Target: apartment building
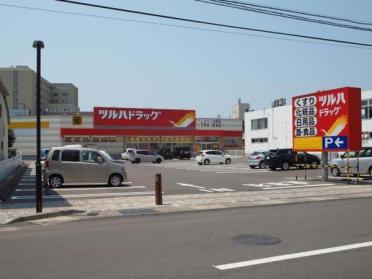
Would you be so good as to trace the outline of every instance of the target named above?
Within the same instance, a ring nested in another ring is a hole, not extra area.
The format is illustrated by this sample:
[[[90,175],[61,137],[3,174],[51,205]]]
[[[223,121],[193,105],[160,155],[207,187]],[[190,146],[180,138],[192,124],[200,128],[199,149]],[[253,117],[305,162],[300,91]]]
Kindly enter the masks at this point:
[[[12,116],[21,116],[36,115],[36,72],[27,66],[16,66],[14,67],[0,68],[0,76],[9,94],[7,98],[10,114]],[[72,113],[79,112],[78,101],[78,88],[74,85],[70,83],[52,83],[41,77],[41,114],[57,113],[72,112]]]

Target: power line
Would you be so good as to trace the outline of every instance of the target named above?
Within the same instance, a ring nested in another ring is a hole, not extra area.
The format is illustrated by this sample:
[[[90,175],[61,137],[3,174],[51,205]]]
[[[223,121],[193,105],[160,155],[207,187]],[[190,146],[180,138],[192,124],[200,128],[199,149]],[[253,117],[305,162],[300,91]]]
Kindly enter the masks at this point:
[[[196,0],[194,1],[226,7],[233,8],[246,11],[251,12],[269,15],[279,17],[308,22],[337,27],[350,29],[362,31],[372,32],[371,28],[341,23],[329,21],[321,19],[312,18],[301,16],[295,14],[285,13],[281,12],[276,9],[272,8],[266,8],[266,6],[261,6],[264,8],[256,8],[254,5],[253,7],[249,4],[243,2],[237,1],[213,0]]]
[[[123,12],[142,15],[173,20],[213,26],[223,27],[228,28],[249,31],[271,34],[300,38],[330,42],[337,43],[352,45],[363,46],[368,47],[372,47],[372,44],[363,43],[341,40],[333,39],[322,37],[311,36],[298,34],[288,33],[268,30],[253,28],[245,27],[218,23],[177,17],[158,14],[139,11],[125,9],[113,7],[94,4],[83,2],[74,1],[66,0],[55,0],[55,1],[85,6]]]
[[[95,18],[106,20],[112,20],[124,22],[128,22],[169,27],[210,32],[225,34],[236,35],[247,37],[251,37],[271,39],[285,41],[295,42],[307,44],[325,45],[332,46],[342,47],[346,48],[369,49],[369,47],[350,45],[339,44],[321,41],[313,41],[290,38],[270,36],[266,35],[252,34],[240,32],[223,30],[219,29],[213,29],[207,28],[173,24],[150,21],[138,20],[107,16],[96,15],[92,14],[71,12],[51,9],[46,9],[33,7],[8,4],[0,3],[0,6],[11,8],[15,8],[20,9],[50,13],[78,16],[86,17]]]
[[[362,25],[368,25],[372,26],[372,22],[368,22],[359,20],[340,17],[338,17],[331,15],[327,15],[316,13],[312,13],[310,12],[283,8],[271,6],[258,4],[257,3],[238,1],[232,1],[234,0],[227,1],[221,0],[221,2],[223,2],[238,3],[242,5],[260,8],[268,9],[285,12],[316,17],[334,20],[337,21],[341,21]]]

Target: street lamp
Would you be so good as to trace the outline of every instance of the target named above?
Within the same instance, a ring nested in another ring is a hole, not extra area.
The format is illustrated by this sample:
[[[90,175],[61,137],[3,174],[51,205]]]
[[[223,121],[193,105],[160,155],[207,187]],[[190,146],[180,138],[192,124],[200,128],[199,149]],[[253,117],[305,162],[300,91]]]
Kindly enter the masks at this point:
[[[36,89],[36,114],[37,118],[36,120],[37,124],[36,131],[36,149],[37,154],[36,167],[36,213],[42,213],[42,191],[41,170],[41,160],[40,156],[41,146],[41,132],[40,134],[41,127],[40,122],[41,106],[40,102],[41,96],[41,49],[45,47],[43,41],[34,41],[33,48],[37,48],[37,66]]]

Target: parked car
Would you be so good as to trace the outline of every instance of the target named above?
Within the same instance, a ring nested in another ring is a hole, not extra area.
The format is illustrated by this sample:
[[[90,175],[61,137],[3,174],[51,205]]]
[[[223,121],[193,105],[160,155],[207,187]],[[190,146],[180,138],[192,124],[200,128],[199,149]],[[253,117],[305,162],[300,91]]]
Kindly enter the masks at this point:
[[[330,162],[331,170],[331,174],[334,176],[339,176],[347,173],[347,166],[349,163],[349,174],[358,174],[358,168],[357,164],[358,160],[357,158],[359,154],[359,174],[367,174],[372,176],[372,148],[364,148],[359,152],[349,152],[349,154],[345,153],[339,158],[335,159]],[[346,158],[349,156],[349,159]]]
[[[145,150],[136,150],[130,160],[131,160],[132,163],[135,163],[139,164],[140,162],[144,162],[161,163],[164,159],[164,157],[163,157],[157,153]]]
[[[191,154],[190,149],[189,147],[176,147],[172,153],[172,157],[174,158],[181,159],[189,159],[191,158]]]
[[[159,154],[164,157],[165,160],[170,159],[172,159],[172,154],[171,149],[166,148],[162,148],[159,150]]]
[[[266,156],[268,156],[268,152],[253,152],[249,158],[248,162],[249,166],[253,169],[257,167],[262,169],[266,168]]]
[[[136,149],[130,148],[128,148],[121,154],[121,158],[124,160],[130,160],[131,156],[134,154]]]
[[[108,184],[111,186],[120,186],[122,182],[127,181],[127,174],[123,163],[119,161],[115,161],[111,156],[104,151],[88,148],[64,146],[66,147],[55,147],[51,149],[45,161],[43,172],[44,180],[48,182],[51,187],[60,187],[64,184],[74,184],[101,183]]]
[[[275,170],[280,167],[283,170],[288,170],[292,167],[296,167],[296,154],[297,156],[297,163],[301,169],[305,163],[312,168],[317,168],[320,164],[320,160],[317,156],[304,152],[296,152],[291,149],[277,149],[275,150],[270,150],[267,156],[265,161],[271,170]]]
[[[200,165],[218,164],[231,164],[232,160],[231,161],[231,156],[221,151],[215,150],[203,150],[198,153],[196,157],[196,162]]]

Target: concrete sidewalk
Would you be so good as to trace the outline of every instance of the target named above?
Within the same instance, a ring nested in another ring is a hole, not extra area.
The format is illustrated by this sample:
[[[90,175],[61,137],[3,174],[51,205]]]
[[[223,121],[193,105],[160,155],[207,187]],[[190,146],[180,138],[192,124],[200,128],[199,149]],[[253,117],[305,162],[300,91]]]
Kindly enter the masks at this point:
[[[122,197],[106,199],[72,200],[68,203],[59,201],[44,200],[44,210],[43,214],[35,214],[35,203],[0,203],[0,224],[6,224],[19,219],[23,221],[31,219],[42,218],[58,215],[74,214],[79,217],[90,216],[114,216],[163,213],[226,208],[259,206],[320,201],[356,198],[372,197],[372,186],[368,185],[338,185],[336,186],[306,188],[273,190],[269,191],[239,192],[200,194],[178,195],[163,196],[164,205],[160,206],[155,206],[155,200],[154,196],[129,197]]]

